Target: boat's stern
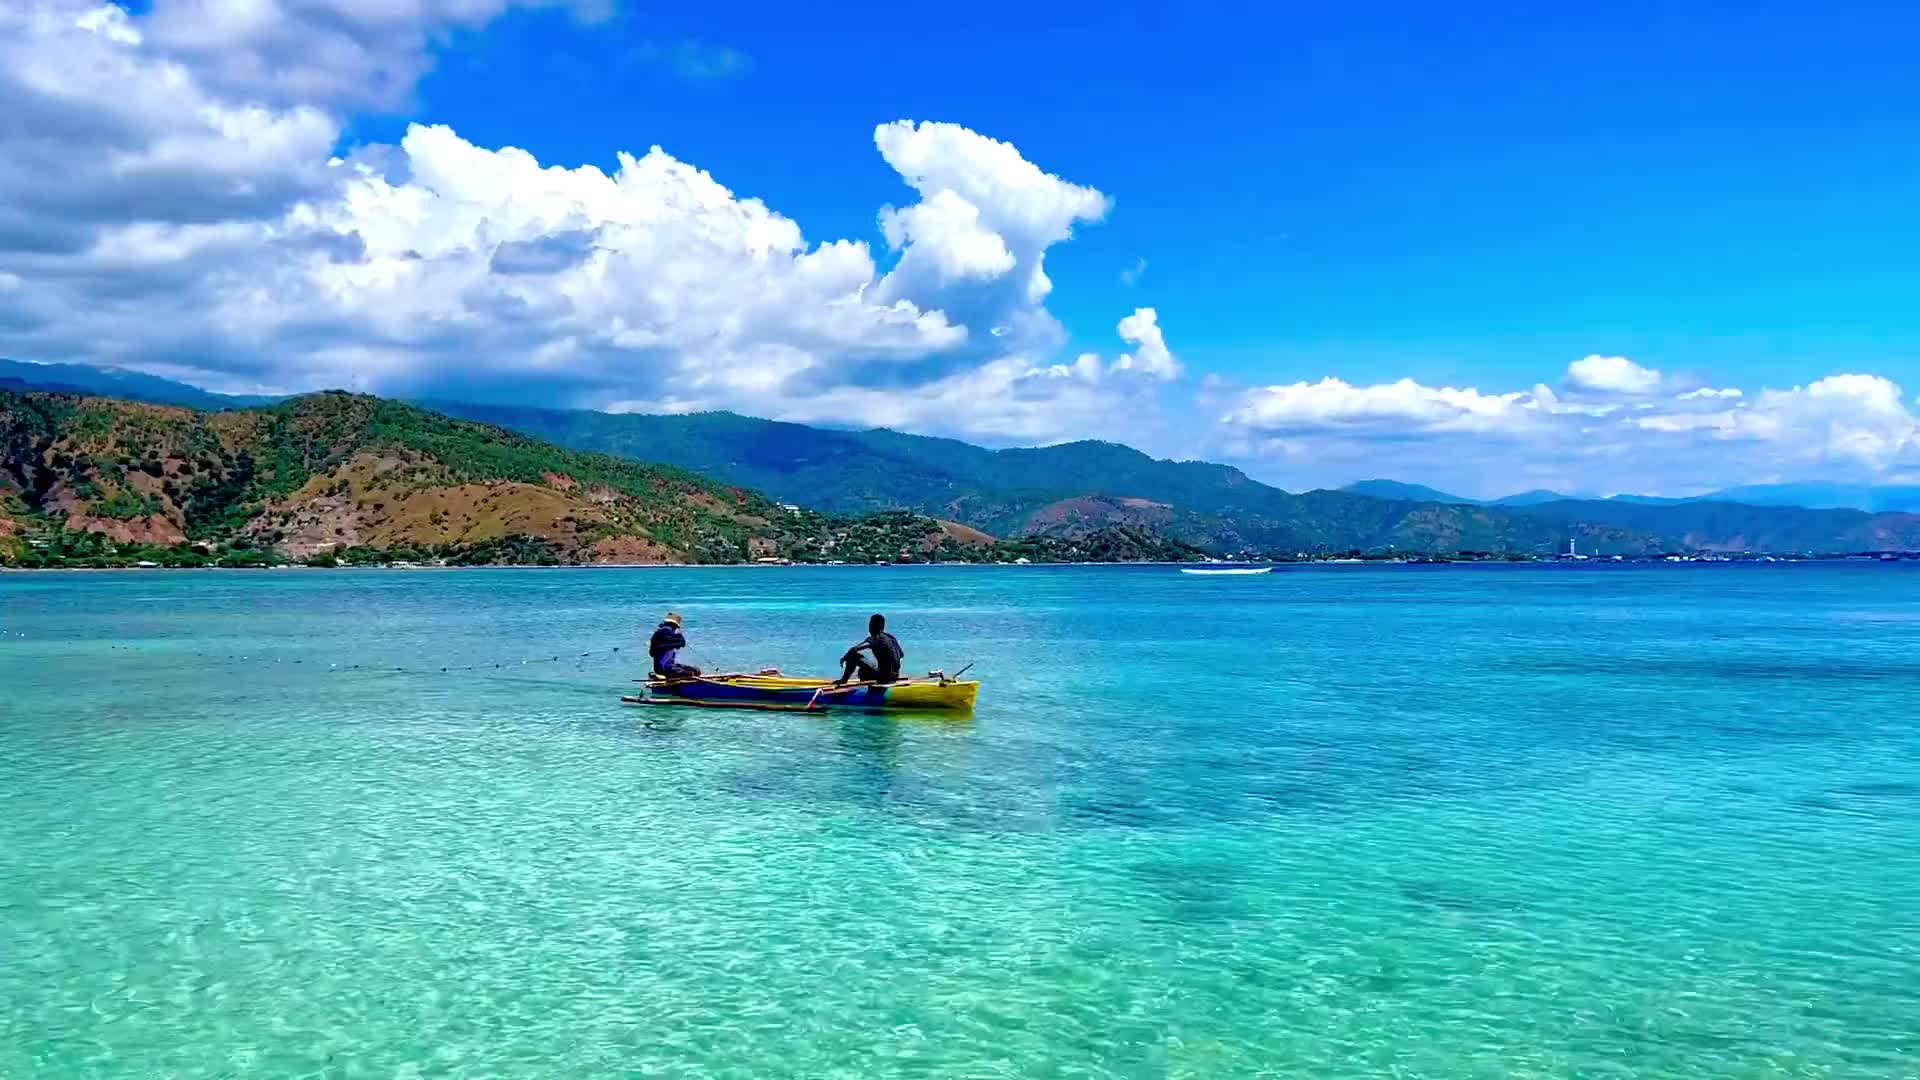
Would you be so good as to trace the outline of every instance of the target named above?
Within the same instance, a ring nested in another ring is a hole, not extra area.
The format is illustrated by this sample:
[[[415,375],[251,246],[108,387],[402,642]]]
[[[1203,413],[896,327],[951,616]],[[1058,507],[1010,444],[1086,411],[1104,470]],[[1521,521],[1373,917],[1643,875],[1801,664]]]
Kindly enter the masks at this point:
[[[893,685],[887,688],[886,705],[891,708],[914,709],[969,710],[974,708],[980,684],[976,681],[948,681],[944,682],[912,682]]]

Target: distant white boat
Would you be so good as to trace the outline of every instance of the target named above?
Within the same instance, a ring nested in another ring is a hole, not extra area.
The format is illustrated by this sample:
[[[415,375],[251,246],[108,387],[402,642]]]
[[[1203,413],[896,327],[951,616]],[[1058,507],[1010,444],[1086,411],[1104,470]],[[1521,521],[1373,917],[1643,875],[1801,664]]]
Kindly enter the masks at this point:
[[[1261,567],[1180,567],[1180,573],[1210,576],[1221,575],[1254,575],[1268,573],[1274,568],[1270,566]]]

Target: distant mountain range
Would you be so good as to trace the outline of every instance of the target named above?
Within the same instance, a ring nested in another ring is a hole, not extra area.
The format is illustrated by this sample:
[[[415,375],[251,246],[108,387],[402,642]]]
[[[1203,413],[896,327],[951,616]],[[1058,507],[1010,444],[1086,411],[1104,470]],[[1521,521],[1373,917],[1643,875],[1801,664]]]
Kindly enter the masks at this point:
[[[1758,506],[1793,507],[1809,509],[1850,509],[1871,512],[1920,512],[1920,485],[1863,485],[1797,483],[1732,487],[1693,497],[1667,497],[1618,493],[1602,501],[1667,506],[1705,502],[1730,502]],[[1596,497],[1537,489],[1492,499],[1480,499],[1450,494],[1427,486],[1384,479],[1371,479],[1348,484],[1340,490],[1386,498],[1413,498],[1452,504],[1521,507],[1555,502],[1594,501]]]
[[[225,395],[202,390],[184,383],[117,368],[100,368],[81,365],[27,363],[0,358],[0,390],[77,393],[103,396],[126,400],[207,410],[241,408],[269,404],[280,399],[273,397]]]
[[[1540,490],[1486,502],[1387,479],[1295,494],[1264,484],[1227,465],[1158,460],[1119,444],[1085,441],[1040,448],[992,450],[957,441],[882,430],[840,431],[716,412],[687,415],[617,414],[438,401],[417,403],[435,411],[515,431],[560,446],[672,466],[783,503],[843,516],[904,509],[998,536],[1074,540],[1103,530],[1124,529],[1224,555],[1344,551],[1555,553],[1572,540],[1584,554],[1641,554],[1670,550],[1831,552],[1920,548],[1920,515],[1719,501],[1640,498],[1576,499]],[[163,379],[82,367],[0,363],[0,380],[48,386],[205,408],[242,408],[256,401],[215,395]]]
[[[1552,521],[1485,508],[1321,490],[1295,495],[1253,480],[1237,469],[1212,463],[1157,460],[1124,445],[1086,440],[1047,447],[993,450],[961,442],[882,430],[840,431],[719,413],[680,415],[622,414],[433,402],[434,409],[520,431],[560,444],[670,464],[798,504],[843,514],[898,507],[960,522],[997,536],[1074,536],[1115,525],[1148,530],[1219,554],[1351,551],[1553,553],[1573,535],[1586,550],[1637,554],[1664,550],[1670,542],[1655,532],[1580,522]]]
[[[1485,505],[1483,500],[1456,496],[1428,486],[1385,479],[1371,479],[1356,482],[1345,486],[1340,490],[1382,499],[1430,502],[1461,505]]]
[[[880,430],[836,431],[720,413],[666,416],[439,403],[432,407],[566,445],[668,463],[788,501],[844,513],[901,507],[969,525],[995,535],[1069,535],[1116,525],[1147,529],[1216,553],[1349,550],[1478,551],[1542,554],[1563,550],[1571,538],[1582,553],[1603,554],[1695,549],[1722,551],[1837,552],[1920,548],[1920,516],[1696,502],[1567,499],[1551,492],[1528,492],[1486,505],[1427,488],[1384,482],[1370,490],[1284,492],[1224,465],[1157,460],[1121,444],[1078,442],[1033,449],[988,450],[967,443]]]
[[[1890,511],[1920,512],[1920,485],[1837,485],[1802,483],[1734,487],[1715,493],[1714,499],[1770,506],[1800,506],[1812,508],[1844,508],[1880,512]]]

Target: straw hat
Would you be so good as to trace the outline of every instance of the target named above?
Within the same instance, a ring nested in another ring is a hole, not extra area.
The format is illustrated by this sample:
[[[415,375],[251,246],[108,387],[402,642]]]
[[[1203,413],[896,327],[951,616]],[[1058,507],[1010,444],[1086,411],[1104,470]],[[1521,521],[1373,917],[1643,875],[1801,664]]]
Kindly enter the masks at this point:
[[[683,622],[682,618],[678,613],[669,611],[665,616],[663,621],[672,624],[677,627],[683,626]]]

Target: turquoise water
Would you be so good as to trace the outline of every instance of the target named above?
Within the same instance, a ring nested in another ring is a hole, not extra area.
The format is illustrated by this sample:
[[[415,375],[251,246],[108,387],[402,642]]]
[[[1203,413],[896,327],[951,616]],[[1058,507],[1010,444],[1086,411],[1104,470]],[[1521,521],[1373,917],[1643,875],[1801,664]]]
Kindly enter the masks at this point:
[[[1203,580],[1159,568],[852,568],[0,574],[0,1076],[699,1076],[703,1077],[1894,1076],[1920,1072],[1920,572],[1904,566],[1299,568],[1259,578]],[[823,671],[877,609],[890,613],[913,671],[977,662],[984,696],[970,721],[621,709],[646,634],[669,605],[685,613],[696,664]]]

